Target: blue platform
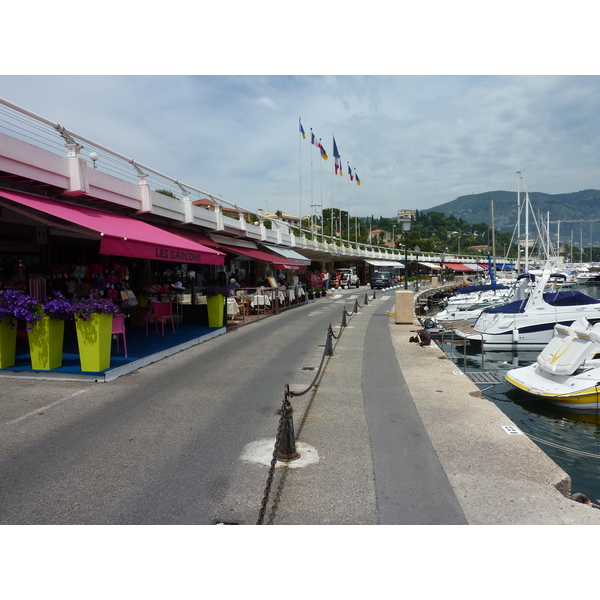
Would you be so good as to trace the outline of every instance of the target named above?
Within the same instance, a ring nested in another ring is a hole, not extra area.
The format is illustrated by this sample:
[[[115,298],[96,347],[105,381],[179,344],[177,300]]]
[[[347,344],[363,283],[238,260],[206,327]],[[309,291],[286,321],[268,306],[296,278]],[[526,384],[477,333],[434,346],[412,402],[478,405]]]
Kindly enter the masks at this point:
[[[63,351],[63,363],[61,367],[47,371],[37,371],[32,369],[28,342],[24,335],[17,338],[16,361],[14,366],[0,370],[0,377],[6,377],[92,381],[100,382],[109,381],[188,348],[225,333],[226,327],[216,328],[188,325],[176,327],[174,335],[170,325],[166,326],[164,338],[161,334],[161,329],[156,333],[154,326],[150,325],[148,337],[144,327],[126,327],[128,357],[125,358],[122,340],[119,335],[119,354],[117,354],[117,344],[114,338],[112,342],[110,368],[100,372],[81,371],[75,329],[73,323],[66,323]]]

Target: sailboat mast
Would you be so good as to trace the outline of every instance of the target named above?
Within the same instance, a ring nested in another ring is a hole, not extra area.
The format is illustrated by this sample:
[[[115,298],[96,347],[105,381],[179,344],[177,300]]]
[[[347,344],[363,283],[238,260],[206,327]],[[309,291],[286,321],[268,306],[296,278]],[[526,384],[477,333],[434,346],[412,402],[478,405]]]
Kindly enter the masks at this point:
[[[526,192],[525,201],[525,236],[526,234],[525,241],[525,272],[528,273],[529,271],[529,199],[528,192]]]
[[[495,235],[495,231],[494,208],[494,202],[491,198],[491,212],[492,234],[492,255],[493,259],[492,266],[494,275],[496,272],[496,254]]]
[[[521,213],[520,190],[520,184],[521,172],[517,171],[518,184],[517,205],[518,205],[517,218],[518,222],[517,223],[517,273],[520,273],[520,269],[521,243],[521,230],[520,226],[521,222]]]

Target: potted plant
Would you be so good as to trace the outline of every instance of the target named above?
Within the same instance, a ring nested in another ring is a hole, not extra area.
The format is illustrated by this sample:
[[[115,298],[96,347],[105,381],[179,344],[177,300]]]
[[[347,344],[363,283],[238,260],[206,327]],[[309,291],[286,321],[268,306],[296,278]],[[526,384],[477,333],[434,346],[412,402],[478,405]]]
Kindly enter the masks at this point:
[[[223,327],[225,312],[225,299],[233,294],[232,289],[220,286],[209,286],[202,289],[202,294],[207,297],[208,323],[210,327],[216,328]]]
[[[313,288],[309,288],[308,290],[307,288],[307,295],[309,300],[313,300],[315,298],[314,294],[314,290]]]
[[[7,289],[9,290],[0,290],[0,368],[6,368],[14,365],[15,361],[17,330],[17,320],[16,313],[22,312],[23,308],[23,301],[28,297],[17,290]]]
[[[34,298],[31,307],[31,314],[38,318],[28,322],[28,336],[32,368],[36,370],[50,370],[62,366],[62,360],[65,320],[72,316],[72,304],[61,294],[57,292],[50,298],[43,302]]]
[[[110,368],[110,359],[112,328],[112,320],[114,315],[119,313],[119,309],[111,300],[90,298],[79,301],[73,305],[73,314],[75,319],[81,366],[82,371],[98,372]]]

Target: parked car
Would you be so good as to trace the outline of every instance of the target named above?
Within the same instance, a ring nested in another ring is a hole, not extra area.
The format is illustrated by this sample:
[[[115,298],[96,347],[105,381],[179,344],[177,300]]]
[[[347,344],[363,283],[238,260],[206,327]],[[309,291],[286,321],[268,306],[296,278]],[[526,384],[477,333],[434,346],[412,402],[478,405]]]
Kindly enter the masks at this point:
[[[307,289],[320,289],[325,287],[325,284],[322,278],[321,274],[310,274],[306,276],[306,283]]]
[[[383,289],[387,288],[391,286],[391,277],[389,273],[378,272],[374,272],[371,277],[370,281],[370,285],[371,289]]]

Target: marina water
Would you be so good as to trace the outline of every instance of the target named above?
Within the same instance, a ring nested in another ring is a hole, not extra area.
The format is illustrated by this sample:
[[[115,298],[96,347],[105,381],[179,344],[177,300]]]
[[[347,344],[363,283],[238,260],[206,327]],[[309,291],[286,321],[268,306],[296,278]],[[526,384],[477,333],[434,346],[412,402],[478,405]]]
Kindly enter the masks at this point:
[[[452,359],[460,371],[482,371],[495,375],[501,384],[477,384],[484,398],[492,402],[525,434],[535,443],[572,478],[572,493],[584,493],[593,503],[600,504],[600,411],[566,411],[547,402],[530,397],[524,392],[515,388],[506,382],[504,375],[510,369],[529,365],[536,361],[539,351],[486,351],[482,358],[481,349],[454,343],[445,338],[443,345],[440,340],[436,341],[445,353],[455,353],[459,357]],[[600,298],[600,286],[581,285],[575,288],[594,298]]]

